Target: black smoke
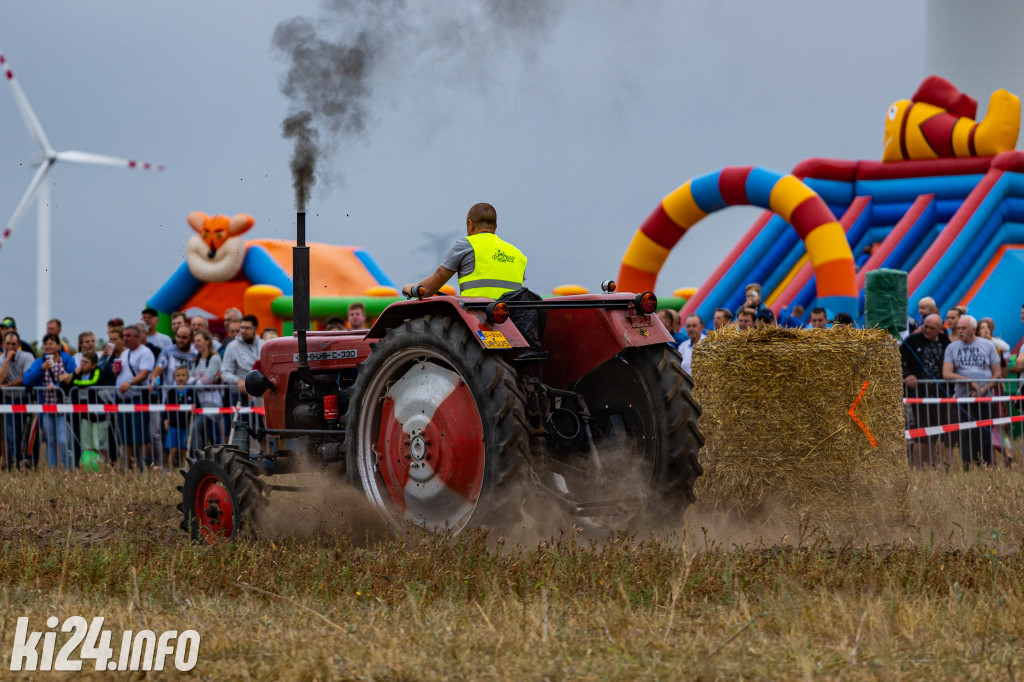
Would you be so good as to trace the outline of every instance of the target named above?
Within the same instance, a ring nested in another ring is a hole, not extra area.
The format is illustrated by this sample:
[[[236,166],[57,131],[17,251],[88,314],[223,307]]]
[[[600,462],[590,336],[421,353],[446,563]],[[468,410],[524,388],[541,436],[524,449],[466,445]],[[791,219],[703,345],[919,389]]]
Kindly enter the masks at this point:
[[[298,210],[304,210],[313,187],[324,175],[340,143],[364,135],[371,123],[376,86],[408,79],[440,88],[473,88],[475,95],[494,85],[493,74],[510,59],[526,62],[535,61],[540,45],[562,10],[565,0],[447,0],[440,2],[405,0],[325,0],[321,14],[314,19],[297,17],[280,22],[273,33],[273,46],[288,59],[288,69],[281,83],[281,92],[289,99],[291,112],[282,125],[283,136],[296,144],[291,165]]]
[[[282,125],[282,133],[285,138],[293,140],[295,145],[292,159],[290,164],[293,178],[293,186],[295,193],[297,211],[305,212],[311,190],[316,182],[316,167],[318,152],[319,132],[311,126],[312,114],[307,111],[302,111],[286,118]]]

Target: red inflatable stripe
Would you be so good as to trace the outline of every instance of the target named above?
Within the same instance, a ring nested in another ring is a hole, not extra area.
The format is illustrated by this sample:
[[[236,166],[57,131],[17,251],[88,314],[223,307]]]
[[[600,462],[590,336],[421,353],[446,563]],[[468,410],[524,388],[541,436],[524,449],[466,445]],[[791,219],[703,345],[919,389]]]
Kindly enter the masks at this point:
[[[823,200],[819,196],[815,195],[807,198],[798,205],[791,215],[789,222],[797,231],[801,239],[805,241],[808,234],[814,229],[828,222],[834,222],[835,218]]]
[[[719,175],[719,191],[724,201],[729,205],[746,205],[750,203],[746,193],[746,185],[748,177],[754,167],[728,167],[722,169]]]
[[[669,249],[673,247],[683,235],[685,231],[669,217],[662,204],[659,204],[648,217],[641,227],[641,231],[654,242]]]

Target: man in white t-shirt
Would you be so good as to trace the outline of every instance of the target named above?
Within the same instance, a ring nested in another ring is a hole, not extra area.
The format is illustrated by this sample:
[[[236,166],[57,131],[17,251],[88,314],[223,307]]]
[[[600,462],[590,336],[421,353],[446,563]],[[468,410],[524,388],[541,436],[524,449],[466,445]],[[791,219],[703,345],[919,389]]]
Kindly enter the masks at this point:
[[[159,319],[159,314],[157,310],[148,306],[142,312],[142,321],[147,325],[147,342],[161,351],[173,345],[173,341],[171,337],[163,333],[157,331],[157,326]]]
[[[258,318],[253,315],[246,315],[241,320],[238,336],[226,349],[221,370],[222,383],[236,385],[239,391],[246,396],[244,381],[245,377],[258,359],[263,341],[258,335]]]
[[[992,390],[1001,374],[1001,365],[998,351],[994,343],[976,335],[977,321],[973,316],[964,314],[957,319],[957,338],[946,347],[943,365],[943,378],[947,380],[958,380],[953,394],[957,397],[983,397]],[[972,464],[991,464],[991,434],[988,428],[976,428],[959,431],[961,458],[965,471]],[[956,407],[960,422],[976,421],[983,418],[982,403],[959,403]]]
[[[143,403],[143,396],[141,390],[145,385],[155,365],[155,359],[151,350],[141,343],[142,331],[138,325],[125,326],[123,334],[125,349],[114,362],[115,380],[119,401],[127,403]],[[132,413],[130,414],[118,414],[118,427],[120,431],[121,441],[125,446],[125,456],[129,467],[136,466],[140,468],[145,466],[144,458],[148,455],[150,438],[149,433],[149,413]]]
[[[685,323],[685,329],[688,339],[679,345],[679,349],[682,356],[682,367],[689,375],[691,372],[692,355],[694,346],[704,338],[704,325],[701,317],[695,313],[686,318]]]

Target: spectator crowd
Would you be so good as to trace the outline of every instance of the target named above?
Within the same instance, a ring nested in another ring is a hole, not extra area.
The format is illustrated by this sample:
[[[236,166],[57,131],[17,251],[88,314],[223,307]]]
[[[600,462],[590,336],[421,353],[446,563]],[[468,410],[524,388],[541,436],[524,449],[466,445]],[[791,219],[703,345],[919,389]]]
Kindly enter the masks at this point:
[[[999,394],[1007,385],[1022,396],[1022,383],[1005,383],[1009,374],[1024,374],[1024,353],[1018,352],[1014,360],[1010,343],[996,336],[993,317],[974,318],[964,307],[954,306],[942,317],[934,299],[925,296],[918,303],[918,316],[908,317],[906,329],[900,334],[900,352],[906,398],[983,398]],[[954,447],[958,448],[961,467],[1007,465],[1013,460],[1008,447],[1012,431],[994,426],[968,429],[910,440],[908,455],[913,466],[938,465],[953,466]],[[854,325],[852,316],[840,312],[831,321],[826,308],[816,307],[810,311],[808,325],[801,322],[806,311],[798,305],[791,311],[783,308],[778,319],[762,300],[760,284],[752,283],[745,287],[746,300],[735,312],[721,307],[714,312],[713,329],[732,328],[746,330],[761,326],[804,327],[825,329],[835,325]],[[1010,412],[1005,403],[964,401],[957,403],[908,405],[907,415],[908,429],[971,422],[1004,416]],[[705,336],[703,319],[694,313],[682,320],[674,309],[660,309],[657,314],[677,344],[684,370],[690,373],[693,349]],[[1024,323],[1024,308],[1022,304],[1020,320]]]
[[[113,412],[14,413],[6,410],[0,416],[0,461],[5,469],[39,468],[41,451],[48,469],[73,469],[86,460],[82,454],[129,469],[157,468],[167,471],[179,466],[189,451],[225,440],[230,429],[231,414],[195,413],[192,408],[219,408],[252,405],[243,385],[245,377],[258,361],[263,342],[278,335],[274,328],[259,329],[259,320],[232,307],[223,313],[223,334],[214,336],[207,318],[178,312],[171,314],[171,336],[158,331],[159,311],[146,307],[138,322],[126,324],[123,318],[110,318],[102,338],[92,330],[79,333],[75,350],[68,345],[59,319],[49,320],[38,351],[21,336],[13,316],[0,319],[3,356],[0,362],[0,405],[33,404],[126,405],[188,405],[187,409],[160,411],[143,408]],[[353,328],[365,328],[365,310],[360,307],[348,315]]]
[[[232,307],[224,312],[222,339],[211,333],[208,318],[178,312],[171,314],[171,336],[158,331],[159,312],[147,307],[137,323],[126,324],[122,318],[110,318],[102,348],[94,331],[80,332],[74,354],[62,334],[61,320],[49,319],[39,352],[23,339],[12,316],[0,319],[3,355],[0,361],[0,404],[162,404],[216,409],[251,405],[243,384],[246,374],[257,363],[263,342],[278,335],[274,328],[259,329],[259,320]],[[230,426],[230,415],[141,409],[114,413],[32,414],[0,413],[2,464],[5,469],[38,467],[42,444],[47,468],[74,469],[84,451],[127,469],[174,469],[189,451],[226,440]],[[943,317],[932,298],[924,297],[901,335],[900,351],[906,398],[983,398],[1001,392],[1008,373],[1024,374],[1024,352],[1013,358],[1011,345],[997,336],[992,317],[974,318],[964,307],[952,306]],[[963,468],[1011,462],[1004,446],[1008,431],[988,426],[910,440],[908,451],[912,465],[953,464],[955,446]],[[841,313],[830,320],[826,308],[813,308],[804,324],[804,308],[783,309],[778,317],[762,302],[760,284],[752,283],[745,288],[746,300],[735,312],[721,307],[714,312],[711,329],[733,328],[743,330],[766,326],[823,328],[855,324],[851,316]],[[964,402],[908,406],[908,429],[962,423],[1003,415],[1006,403]],[[690,373],[694,347],[706,337],[705,321],[695,313],[682,320],[674,309],[660,309],[657,314],[679,347],[683,369]],[[325,330],[366,329],[366,309],[358,302],[349,307],[346,319],[331,316],[324,323]]]

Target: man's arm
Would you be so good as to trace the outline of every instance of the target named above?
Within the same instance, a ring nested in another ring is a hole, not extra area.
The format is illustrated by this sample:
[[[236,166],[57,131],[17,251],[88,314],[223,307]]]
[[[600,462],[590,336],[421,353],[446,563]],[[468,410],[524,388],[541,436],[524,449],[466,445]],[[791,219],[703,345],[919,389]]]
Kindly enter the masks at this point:
[[[148,379],[149,388],[153,390],[156,380],[163,374],[165,355],[165,350],[162,350],[156,360],[155,365]]]
[[[977,388],[977,396],[985,396],[992,388],[998,385],[997,382],[985,383],[983,384],[978,381]],[[991,364],[990,369],[992,373],[992,378],[996,380],[1000,379],[1002,375],[1001,363],[998,362]]]
[[[964,379],[966,378],[954,372],[954,366],[952,362],[948,361],[944,361],[942,371],[943,379],[948,380]]]
[[[223,357],[220,371],[221,377],[221,381],[226,384],[234,384],[240,386],[244,386],[243,370],[241,366],[239,355],[240,347],[231,342],[227,347]]]
[[[127,392],[131,386],[137,386],[145,383],[150,373],[150,369],[142,369],[130,380],[122,383],[119,389],[122,393]]]
[[[905,385],[912,389],[916,389],[918,385],[916,376],[911,367],[912,362],[916,362],[916,358],[911,355],[911,352],[905,342],[900,347],[902,370]]]
[[[124,393],[128,391],[131,386],[139,386],[145,384],[155,364],[155,359],[150,351],[145,353],[140,353],[141,356],[139,365],[140,369],[129,381],[123,382],[119,388],[120,392]],[[129,370],[132,366],[129,362]]]
[[[436,271],[416,284],[411,283],[403,286],[402,293],[407,296],[412,296],[416,288],[420,286],[424,287],[426,291],[425,296],[430,296],[436,293],[456,272],[439,265]]]
[[[9,373],[10,365],[14,357],[14,353],[5,351],[3,361],[0,365],[0,384],[6,384]]]
[[[993,379],[997,380],[1002,377],[1002,366],[1000,352],[994,343],[989,343],[989,364]],[[979,382],[977,391],[979,396],[984,395],[994,388],[998,385],[997,381],[983,384]]]

